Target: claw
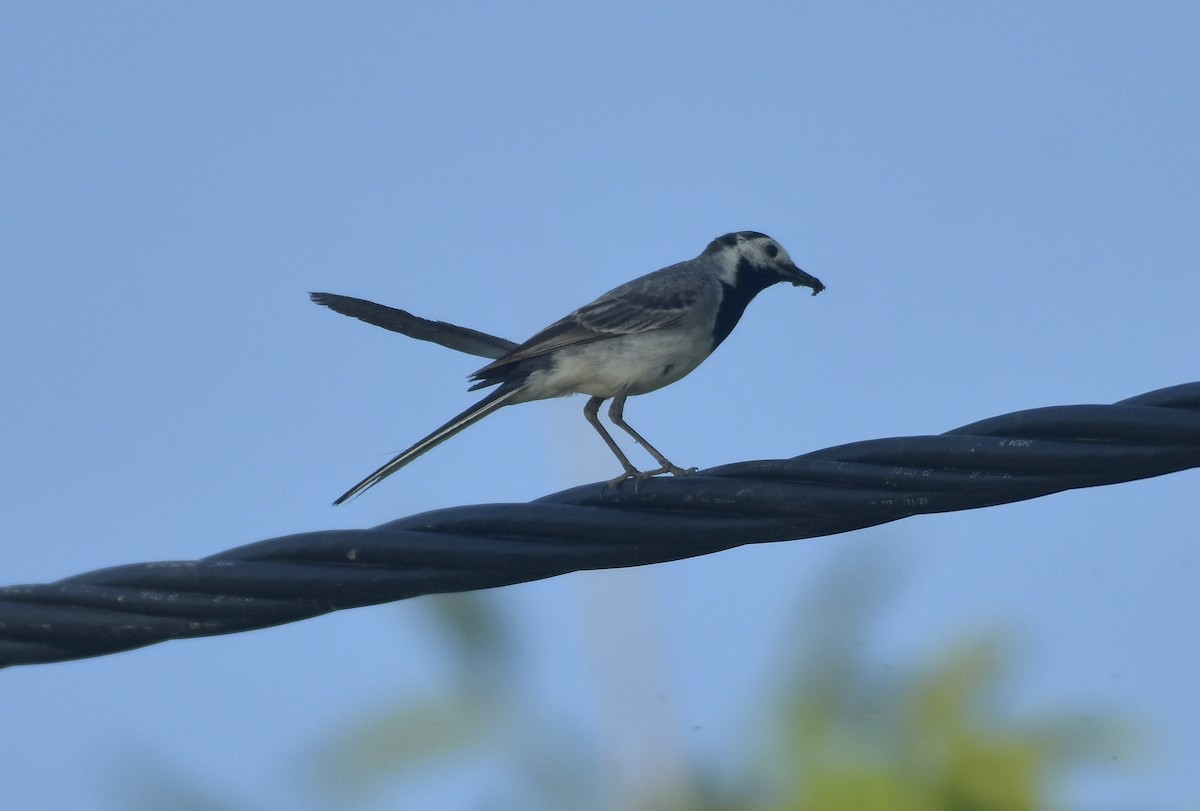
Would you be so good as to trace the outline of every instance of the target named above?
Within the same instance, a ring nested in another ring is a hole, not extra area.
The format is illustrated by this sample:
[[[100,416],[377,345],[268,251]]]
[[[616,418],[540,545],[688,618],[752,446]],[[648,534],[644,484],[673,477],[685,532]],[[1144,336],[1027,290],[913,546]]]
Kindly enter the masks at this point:
[[[603,489],[618,488],[626,481],[633,479],[635,482],[635,494],[637,491],[637,486],[643,479],[648,478],[655,474],[640,471],[631,467],[620,475],[605,483]]]
[[[666,473],[678,477],[691,475],[697,472],[698,467],[684,468],[669,463],[659,468],[651,471],[640,471],[632,467],[627,468],[622,474],[605,483],[603,490],[611,488],[618,488],[625,482],[631,479],[635,481],[635,494],[638,494],[638,487],[642,481]]]

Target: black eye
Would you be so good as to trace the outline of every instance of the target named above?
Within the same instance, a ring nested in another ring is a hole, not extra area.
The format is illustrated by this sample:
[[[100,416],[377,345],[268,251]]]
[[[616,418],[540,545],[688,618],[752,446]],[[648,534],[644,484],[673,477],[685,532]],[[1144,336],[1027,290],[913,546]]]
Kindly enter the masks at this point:
[[[773,259],[778,255],[779,249],[775,244],[768,243],[764,249],[766,253],[769,257]]]

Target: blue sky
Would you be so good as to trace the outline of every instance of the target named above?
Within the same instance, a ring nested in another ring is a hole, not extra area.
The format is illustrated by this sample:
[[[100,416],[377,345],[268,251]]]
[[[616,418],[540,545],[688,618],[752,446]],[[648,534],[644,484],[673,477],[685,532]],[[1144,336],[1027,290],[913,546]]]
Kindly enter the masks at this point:
[[[624,280],[696,254],[712,236],[735,229],[765,230],[829,287],[819,298],[781,287],[763,294],[718,353],[682,383],[630,403],[626,416],[677,463],[700,466],[783,455],[871,437],[933,433],[1021,407],[1114,400],[1197,378],[1197,217],[1200,201],[1200,8],[1192,4],[998,4],[710,3],[657,5],[318,3],[6,3],[0,14],[0,249],[6,300],[0,328],[4,582],[39,582],[122,562],[194,558],[265,537],[325,527],[362,526],[449,504],[526,499],[615,474],[613,461],[580,416],[582,398],[521,406],[490,418],[345,508],[328,502],[388,457],[471,402],[464,385],[477,360],[369,328],[310,305],[310,289],[360,295],[518,340]],[[1008,712],[1119,706],[1146,722],[1145,748],[1113,754],[1120,765],[1063,790],[1092,809],[1195,807],[1200,759],[1196,472],[987,510],[924,518],[847,536],[747,549],[645,570],[578,575],[504,590],[496,596],[527,628],[530,683],[564,714],[592,724],[600,710],[590,664],[637,654],[595,630],[611,621],[660,652],[661,662],[624,690],[632,717],[665,694],[670,714],[646,721],[682,747],[718,755],[744,722],[737,700],[769,677],[794,606],[839,558],[882,559],[901,585],[871,654],[880,667],[915,661],[973,630],[1003,626],[1019,641],[1021,672]],[[296,742],[432,677],[419,607],[400,603],[239,636],[173,643],[103,659],[7,671],[0,761],[13,807],[103,807],[121,751],[153,751],[234,798],[278,798]]]

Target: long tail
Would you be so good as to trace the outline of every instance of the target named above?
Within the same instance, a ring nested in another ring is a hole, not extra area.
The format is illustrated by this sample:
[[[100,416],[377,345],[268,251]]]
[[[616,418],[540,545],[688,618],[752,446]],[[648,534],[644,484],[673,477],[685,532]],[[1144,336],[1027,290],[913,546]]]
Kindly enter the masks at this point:
[[[517,346],[515,342],[479,331],[441,321],[434,321],[422,318],[402,310],[362,299],[315,291],[309,295],[313,302],[327,307],[335,312],[414,338],[433,342],[463,352],[493,359],[499,358]]]
[[[398,455],[351,488],[332,503],[336,506],[350,500],[383,480],[425,453],[499,408],[524,389],[522,384],[504,385],[490,393],[480,401]]]

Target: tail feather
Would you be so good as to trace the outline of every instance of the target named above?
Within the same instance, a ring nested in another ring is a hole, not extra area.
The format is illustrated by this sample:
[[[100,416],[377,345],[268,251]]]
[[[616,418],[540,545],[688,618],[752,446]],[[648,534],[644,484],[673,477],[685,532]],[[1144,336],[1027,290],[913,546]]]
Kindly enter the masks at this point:
[[[485,417],[505,404],[525,387],[521,385],[514,386],[502,386],[489,394],[477,403],[399,454],[351,488],[332,503],[336,506],[350,500],[381,481],[459,432]]]
[[[310,298],[313,302],[327,307],[333,311],[417,339],[434,342],[455,350],[494,359],[499,358],[517,346],[515,342],[479,331],[441,321],[434,321],[422,318],[402,310],[363,299],[321,292],[310,293]]]

